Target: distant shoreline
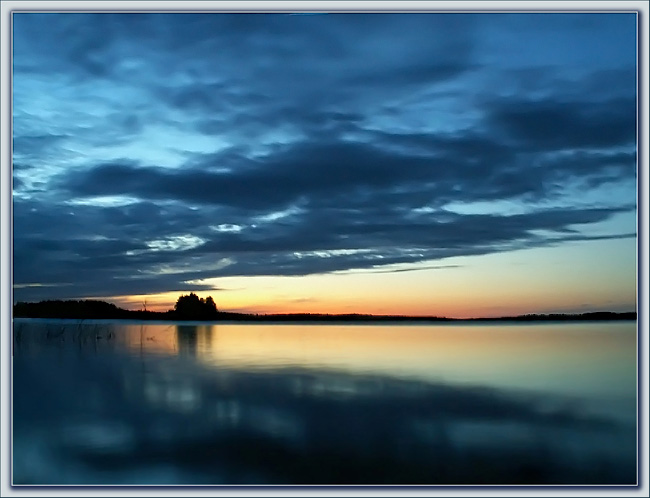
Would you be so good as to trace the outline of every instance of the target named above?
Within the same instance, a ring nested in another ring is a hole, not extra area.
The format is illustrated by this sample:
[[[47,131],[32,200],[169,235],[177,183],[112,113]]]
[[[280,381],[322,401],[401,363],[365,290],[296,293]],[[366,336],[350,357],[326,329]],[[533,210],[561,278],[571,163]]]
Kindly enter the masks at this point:
[[[263,322],[364,322],[368,323],[385,322],[438,323],[461,322],[505,322],[572,321],[604,321],[637,320],[637,312],[615,312],[603,311],[574,314],[529,314],[513,316],[464,318],[455,318],[431,316],[348,314],[295,313],[279,314],[252,314],[228,312],[218,312],[193,316],[184,315],[172,310],[164,312],[126,310],[102,301],[84,300],[86,301],[44,301],[37,303],[17,303],[14,307],[13,318],[22,318],[78,319],[82,320],[93,319],[160,321]]]

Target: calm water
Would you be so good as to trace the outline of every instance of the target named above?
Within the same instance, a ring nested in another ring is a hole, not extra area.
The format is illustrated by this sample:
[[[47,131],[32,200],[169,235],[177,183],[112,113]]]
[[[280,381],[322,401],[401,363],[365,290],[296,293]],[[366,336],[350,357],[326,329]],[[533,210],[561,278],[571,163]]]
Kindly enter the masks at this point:
[[[632,322],[462,325],[230,324],[151,324],[17,319],[14,323],[13,388],[13,484],[601,484],[636,484],[636,324]]]

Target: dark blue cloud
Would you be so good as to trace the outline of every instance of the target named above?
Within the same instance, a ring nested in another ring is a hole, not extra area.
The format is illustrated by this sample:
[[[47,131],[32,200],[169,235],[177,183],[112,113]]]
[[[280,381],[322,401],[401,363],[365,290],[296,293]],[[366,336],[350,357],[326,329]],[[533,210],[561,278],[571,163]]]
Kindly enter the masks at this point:
[[[498,104],[491,114],[489,124],[501,130],[509,137],[536,151],[544,151],[556,149],[567,149],[572,150],[584,148],[595,149],[607,149],[618,146],[634,146],[636,142],[636,102],[634,97],[624,99],[616,99],[603,102],[574,101],[570,102],[546,99],[538,101],[526,101],[516,100]]]

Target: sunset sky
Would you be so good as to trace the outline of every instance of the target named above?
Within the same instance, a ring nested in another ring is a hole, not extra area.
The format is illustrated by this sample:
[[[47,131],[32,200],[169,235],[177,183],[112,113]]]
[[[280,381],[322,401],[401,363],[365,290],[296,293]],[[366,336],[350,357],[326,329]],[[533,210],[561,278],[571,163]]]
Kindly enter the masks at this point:
[[[13,14],[13,301],[96,298],[131,309],[168,310],[182,292],[213,296],[219,309],[233,311],[405,314],[461,317],[636,309],[636,109],[637,17],[635,13],[283,14],[181,13],[169,14]]]

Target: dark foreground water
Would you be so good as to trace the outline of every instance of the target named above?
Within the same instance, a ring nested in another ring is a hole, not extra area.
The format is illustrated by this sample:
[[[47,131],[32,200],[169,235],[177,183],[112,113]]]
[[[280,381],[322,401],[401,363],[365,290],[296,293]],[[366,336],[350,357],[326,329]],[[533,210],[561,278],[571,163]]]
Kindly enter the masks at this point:
[[[207,324],[152,324],[66,321],[14,320],[12,424],[13,484],[622,484],[636,484],[636,326],[634,322],[461,325]]]

